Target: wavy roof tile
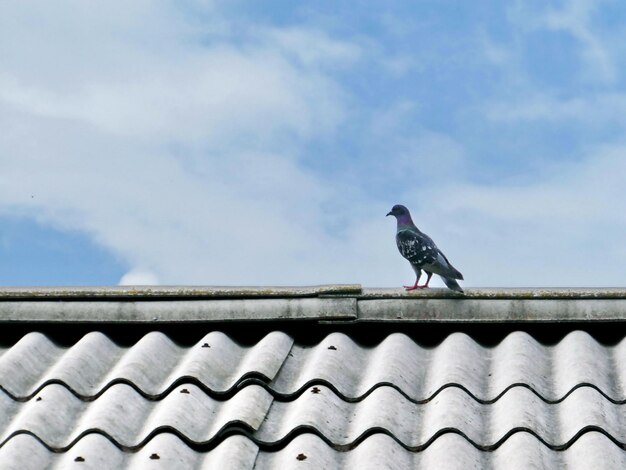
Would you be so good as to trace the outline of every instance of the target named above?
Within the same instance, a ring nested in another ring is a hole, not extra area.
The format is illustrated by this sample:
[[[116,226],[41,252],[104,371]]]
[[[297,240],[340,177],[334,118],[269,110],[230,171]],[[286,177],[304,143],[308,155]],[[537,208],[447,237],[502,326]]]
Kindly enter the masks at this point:
[[[282,446],[294,435],[306,430],[322,437],[337,448],[350,448],[374,433],[387,433],[409,450],[421,451],[441,435],[450,432],[461,434],[479,449],[488,450],[496,449],[512,434],[521,430],[530,432],[552,449],[566,449],[580,434],[593,429],[604,433],[626,447],[626,404],[614,404],[594,388],[583,386],[576,388],[561,403],[548,404],[526,387],[514,386],[491,404],[479,403],[463,389],[455,387],[445,388],[431,400],[421,404],[410,401],[393,387],[380,385],[359,402],[347,402],[326,386],[312,386],[292,401],[282,401],[258,385],[246,385],[226,401],[215,400],[194,384],[181,384],[159,400],[148,400],[127,384],[114,384],[94,401],[83,401],[60,384],[50,384],[41,389],[34,399],[19,403],[5,394],[0,394],[0,445],[21,433],[31,434],[52,450],[65,451],[87,433],[97,432],[107,436],[121,448],[133,450],[142,446],[156,433],[168,430],[197,445],[211,445],[222,436],[234,430],[241,431],[262,447]]]
[[[614,470],[626,467],[626,453],[602,433],[592,431],[584,434],[564,451],[551,450],[529,433],[517,432],[492,453],[479,450],[458,434],[444,434],[422,452],[412,452],[405,449],[392,438],[383,434],[373,435],[355,448],[345,452],[337,452],[321,438],[312,434],[303,434],[296,437],[284,448],[274,451],[264,451],[243,435],[230,436],[209,452],[197,452],[175,435],[167,433],[158,434],[136,453],[122,451],[105,437],[98,434],[87,434],[66,453],[52,453],[35,438],[29,435],[18,435],[0,448],[0,469],[37,470],[41,469],[136,470],[190,470],[209,469],[232,470],[306,469],[361,470],[469,470],[527,470],[531,469]],[[12,467],[9,462],[20,462]]]
[[[0,351],[0,387],[16,399],[26,399],[31,397],[47,383],[62,383],[84,399],[94,398],[113,383],[127,383],[137,388],[147,396],[163,396],[177,381],[188,379],[196,381],[215,393],[228,392],[245,378],[253,376],[265,380],[275,377],[291,349],[294,341],[284,333],[273,332],[251,347],[242,347],[222,332],[214,331],[209,333],[192,347],[180,347],[161,332],[152,332],[146,335],[131,348],[118,347],[111,339],[99,332],[89,333],[73,346],[68,348],[57,346],[43,334],[35,332],[27,334],[13,347]]]
[[[271,332],[253,346],[241,346],[222,332],[212,331],[191,347],[178,346],[162,332],[151,332],[131,347],[119,347],[103,333],[91,332],[69,348],[57,346],[43,334],[34,332],[26,335],[11,348],[0,349],[0,388],[16,400],[27,400],[48,383],[61,383],[84,400],[93,399],[115,383],[127,383],[149,398],[161,398],[181,380],[196,383],[214,396],[231,393],[245,383],[258,383],[286,399],[299,395],[311,384],[322,384],[333,388],[345,401],[359,400],[381,385],[392,385],[413,402],[426,402],[446,387],[455,386],[465,390],[479,402],[489,403],[495,401],[513,386],[520,385],[531,389],[547,402],[559,402],[580,385],[592,386],[616,403],[626,403],[626,340],[615,346],[603,346],[584,331],[573,331],[555,346],[544,346],[525,332],[513,332],[495,347],[483,347],[465,333],[453,333],[435,348],[423,347],[402,333],[391,334],[375,347],[361,346],[344,333],[331,333],[316,346],[299,345],[284,332]]]

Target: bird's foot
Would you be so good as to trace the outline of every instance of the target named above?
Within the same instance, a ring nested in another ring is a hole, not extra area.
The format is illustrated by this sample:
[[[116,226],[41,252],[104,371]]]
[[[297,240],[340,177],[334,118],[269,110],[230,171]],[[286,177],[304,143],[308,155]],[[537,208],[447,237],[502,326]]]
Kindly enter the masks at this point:
[[[429,288],[429,286],[427,285],[421,285],[405,286],[407,285],[403,286],[407,291],[411,291],[413,290]]]

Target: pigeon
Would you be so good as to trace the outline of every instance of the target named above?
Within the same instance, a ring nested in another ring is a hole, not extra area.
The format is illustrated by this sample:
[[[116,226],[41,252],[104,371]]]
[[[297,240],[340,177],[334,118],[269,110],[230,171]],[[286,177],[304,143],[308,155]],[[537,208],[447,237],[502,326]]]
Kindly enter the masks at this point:
[[[404,205],[394,205],[392,209],[386,216],[393,215],[397,221],[396,241],[400,254],[409,261],[417,276],[414,286],[402,286],[408,291],[420,288],[427,288],[433,273],[438,274],[449,289],[462,293],[464,291],[455,279],[463,280],[463,275],[455,268],[451,264],[443,253],[438,248],[430,237],[419,230],[413,222],[409,211]],[[428,276],[425,285],[417,285],[423,270]]]

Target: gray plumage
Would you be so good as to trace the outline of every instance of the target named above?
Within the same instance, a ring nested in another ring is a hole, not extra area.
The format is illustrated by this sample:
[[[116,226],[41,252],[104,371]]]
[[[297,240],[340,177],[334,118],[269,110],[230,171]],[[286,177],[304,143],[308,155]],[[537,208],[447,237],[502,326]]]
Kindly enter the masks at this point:
[[[407,208],[397,204],[388,215],[396,216],[397,224],[396,242],[401,255],[409,261],[416,274],[417,278],[414,287],[406,286],[408,290],[427,286],[433,273],[440,276],[448,288],[462,293],[464,291],[455,279],[463,280],[463,276],[449,261],[429,236],[419,230],[413,222]],[[425,286],[417,286],[422,270],[429,274]]]

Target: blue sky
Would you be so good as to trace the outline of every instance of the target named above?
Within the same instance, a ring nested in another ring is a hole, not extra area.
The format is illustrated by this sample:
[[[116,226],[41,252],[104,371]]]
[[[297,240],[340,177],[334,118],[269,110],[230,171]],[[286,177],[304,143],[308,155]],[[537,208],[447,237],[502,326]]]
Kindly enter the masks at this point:
[[[77,1],[0,1],[0,285],[153,283],[172,284],[305,284],[355,282],[371,286],[394,286],[412,281],[412,271],[395,249],[393,221],[383,216],[395,202],[409,206],[419,227],[433,238],[466,278],[464,286],[624,286],[626,257],[626,81],[626,3],[618,1],[448,1],[330,2],[163,1],[111,2],[95,5]]]

